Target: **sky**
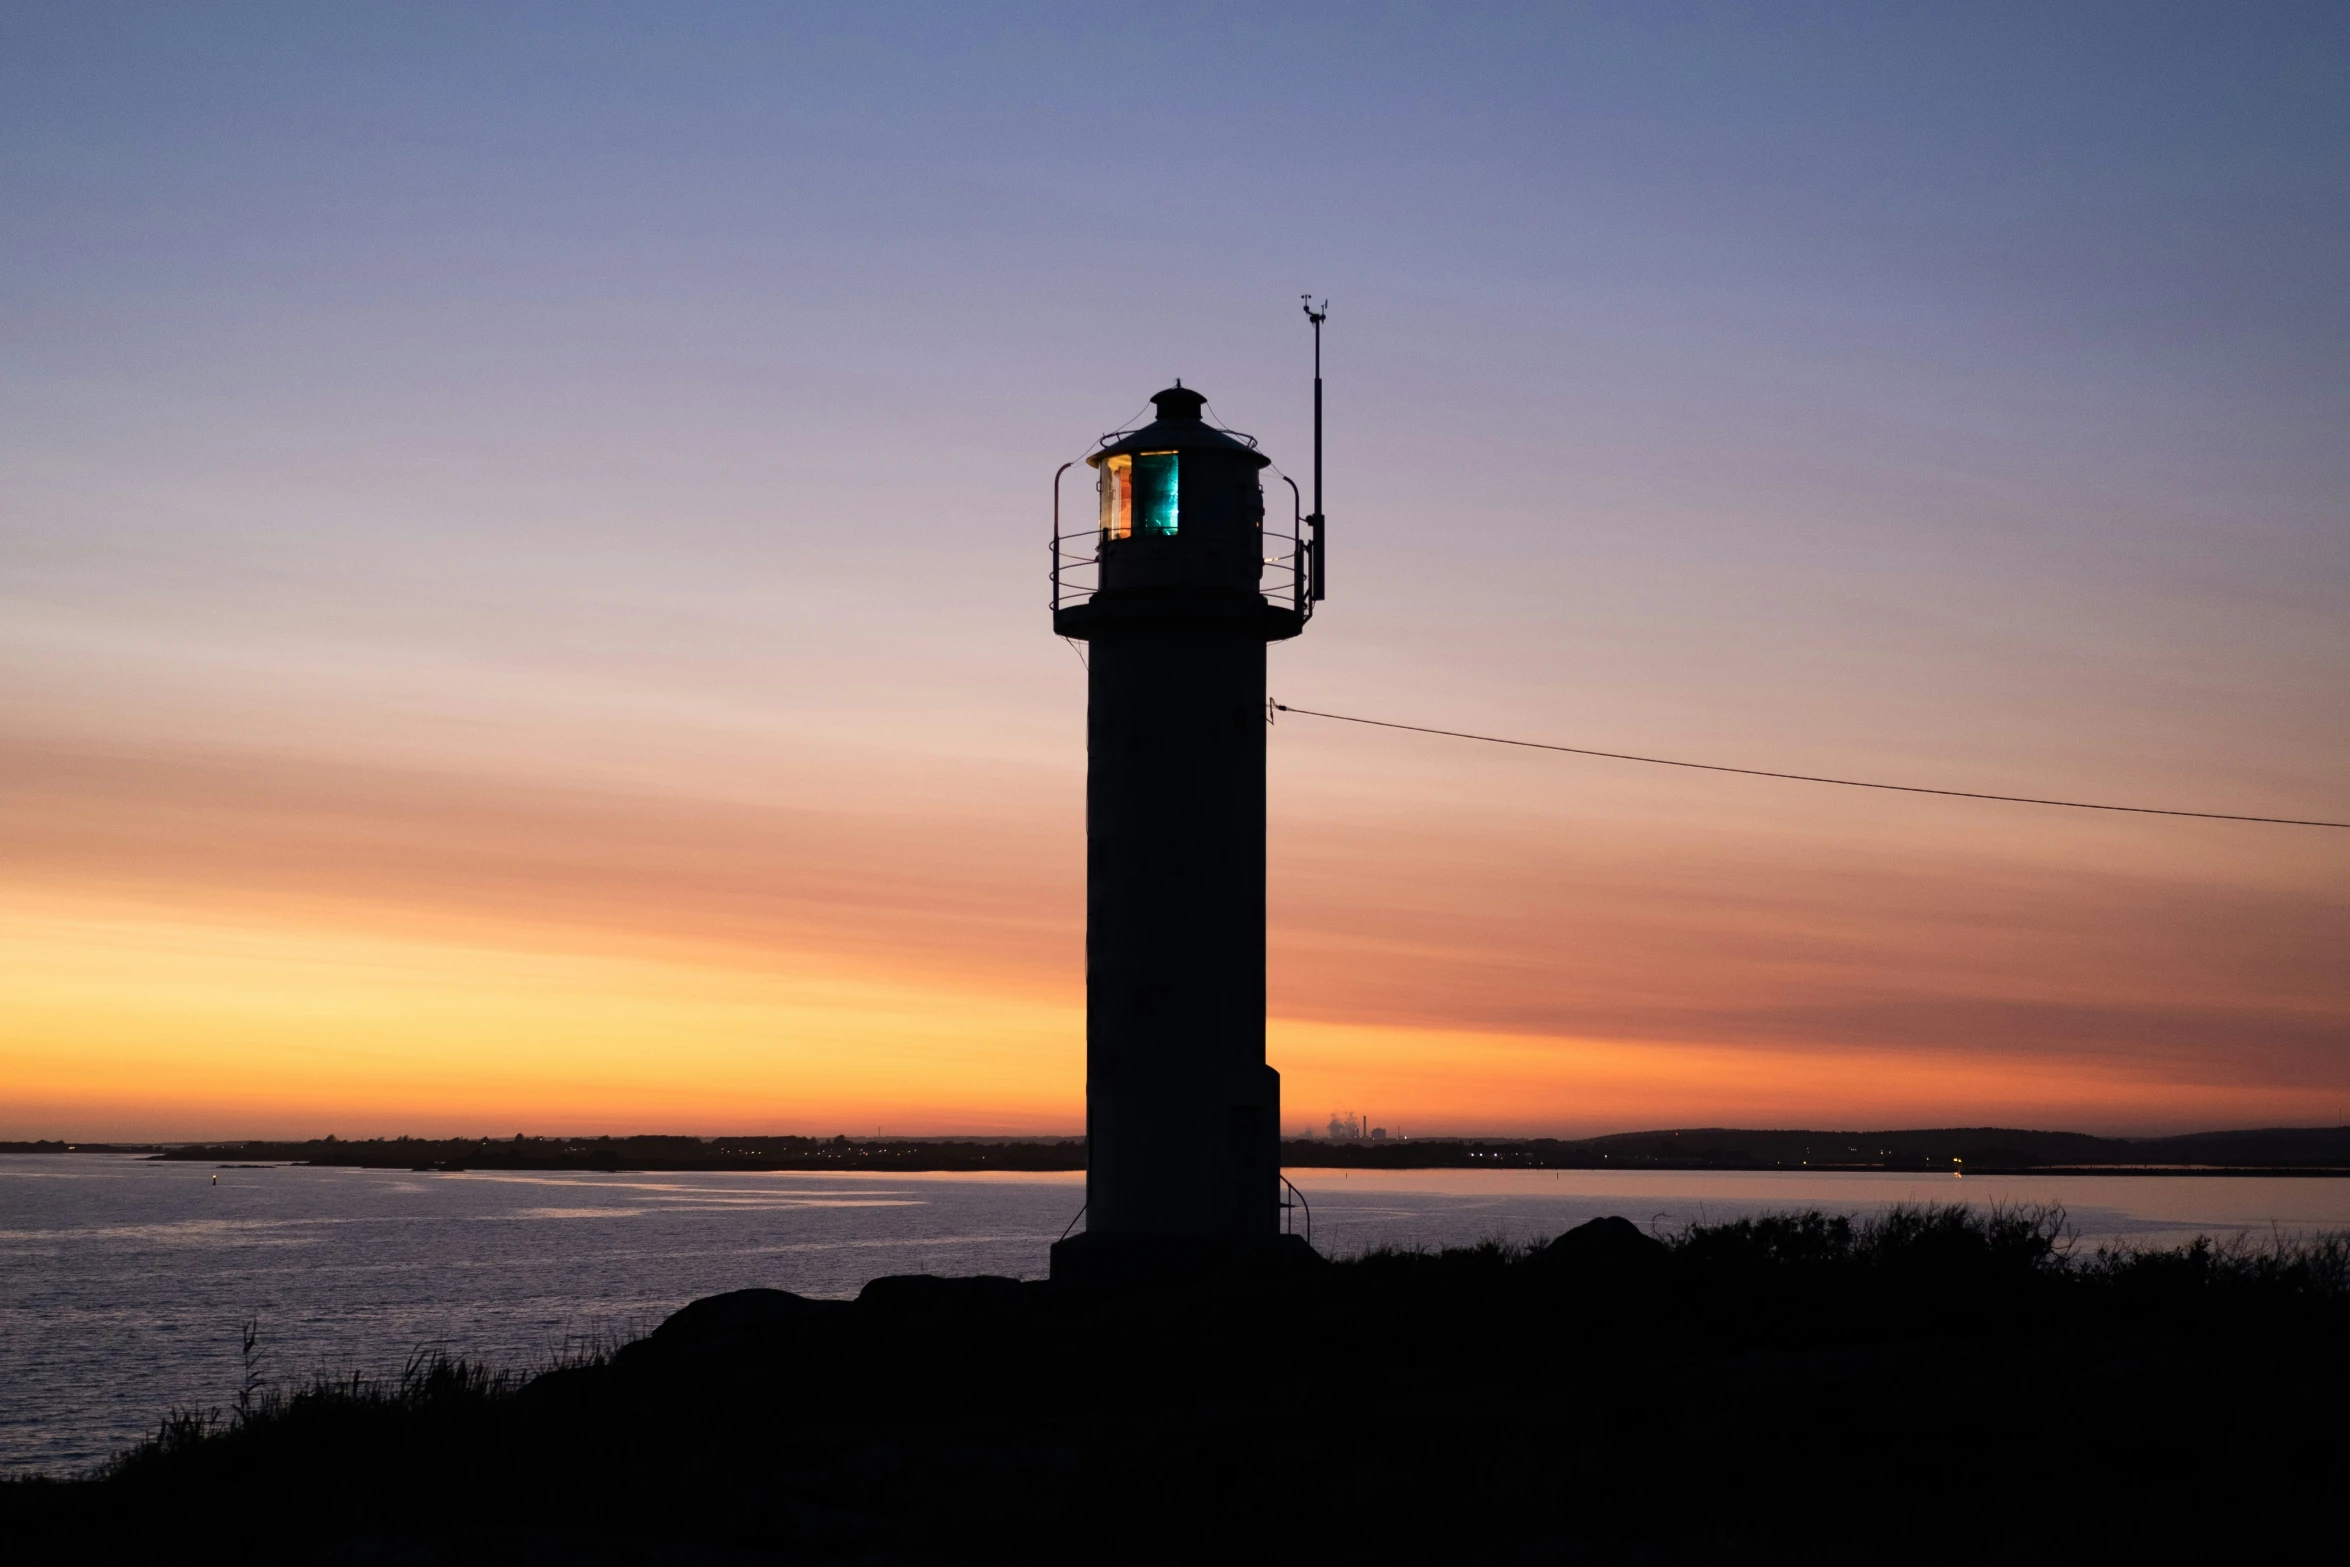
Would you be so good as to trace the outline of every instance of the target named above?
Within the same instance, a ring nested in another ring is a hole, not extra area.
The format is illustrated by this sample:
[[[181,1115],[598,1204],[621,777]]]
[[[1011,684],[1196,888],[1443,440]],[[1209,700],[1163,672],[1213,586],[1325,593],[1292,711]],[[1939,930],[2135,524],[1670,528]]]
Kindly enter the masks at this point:
[[[1329,599],[1306,636],[1271,650],[1272,692],[1291,705],[1580,746],[1970,790],[2350,821],[2350,12],[2337,5],[1510,6],[244,5],[10,7],[0,28],[0,1137],[138,1138],[548,1132],[1064,1133],[1082,1126],[1084,669],[1046,614],[1050,476],[1178,375],[1293,475],[1309,471],[1310,341],[1297,296],[1327,297]],[[1348,1109],[1398,1133],[1585,1134],[1650,1126],[2051,1125],[2110,1132],[2350,1122],[2350,834],[1832,790],[1485,746],[1287,715],[1270,736],[1269,1047],[1292,1132]]]

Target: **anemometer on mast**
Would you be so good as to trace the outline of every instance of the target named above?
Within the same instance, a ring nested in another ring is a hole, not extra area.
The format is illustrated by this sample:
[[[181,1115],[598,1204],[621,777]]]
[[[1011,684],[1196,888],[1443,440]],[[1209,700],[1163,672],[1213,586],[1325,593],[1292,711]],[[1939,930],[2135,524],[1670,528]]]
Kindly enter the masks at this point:
[[[1324,394],[1321,339],[1330,301],[1299,295],[1313,334],[1313,442],[1310,513],[1298,483],[1259,451],[1256,437],[1211,421],[1205,397],[1180,380],[1150,399],[1158,415],[1140,427],[1103,434],[1092,453],[1061,463],[1053,474],[1050,601],[1059,635],[1083,639],[1087,603],[1116,584],[1169,586],[1230,555],[1244,527],[1253,544],[1245,558],[1234,559],[1265,597],[1287,612],[1267,629],[1270,641],[1296,636],[1326,596],[1326,519],[1323,490]],[[1275,526],[1265,516],[1261,479],[1228,493],[1223,469],[1234,452],[1248,453],[1250,470],[1281,480],[1292,496],[1292,515]],[[1063,530],[1062,479],[1081,462],[1095,470],[1099,515],[1095,525]]]
[[[1314,334],[1313,444],[1312,471],[1313,508],[1308,518],[1309,534],[1307,547],[1309,586],[1307,598],[1317,603],[1326,597],[1324,557],[1324,522],[1322,486],[1323,426],[1323,382],[1321,360],[1321,329],[1327,318],[1329,301],[1325,298],[1317,310],[1309,293],[1300,298]]]

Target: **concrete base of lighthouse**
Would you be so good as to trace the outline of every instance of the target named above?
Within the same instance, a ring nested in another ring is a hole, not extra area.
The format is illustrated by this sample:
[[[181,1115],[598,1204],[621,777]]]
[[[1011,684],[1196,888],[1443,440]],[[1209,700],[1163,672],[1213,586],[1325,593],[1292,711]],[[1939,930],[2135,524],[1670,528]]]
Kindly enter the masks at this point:
[[[1231,1243],[1191,1235],[1130,1232],[1089,1232],[1070,1236],[1051,1247],[1051,1277],[1055,1284],[1134,1286],[1183,1282],[1216,1273],[1327,1265],[1326,1260],[1298,1234],[1282,1234],[1258,1241]]]

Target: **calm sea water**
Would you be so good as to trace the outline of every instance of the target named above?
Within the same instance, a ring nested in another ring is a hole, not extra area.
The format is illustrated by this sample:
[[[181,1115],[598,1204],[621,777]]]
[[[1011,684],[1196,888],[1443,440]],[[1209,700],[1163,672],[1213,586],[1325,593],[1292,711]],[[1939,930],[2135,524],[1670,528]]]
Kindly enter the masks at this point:
[[[1077,1215],[1081,1175],[646,1174],[424,1174],[289,1167],[225,1168],[104,1155],[0,1156],[0,1469],[63,1472],[89,1466],[148,1432],[171,1406],[225,1407],[241,1382],[240,1327],[259,1322],[262,1372],[280,1384],[322,1373],[393,1372],[417,1349],[438,1349],[525,1368],[572,1348],[640,1333],[690,1298],[754,1284],[845,1297],[876,1275],[913,1272],[1044,1275],[1048,1246]],[[1860,1214],[1902,1201],[2061,1202],[2084,1238],[2163,1243],[2209,1234],[2350,1230],[2350,1180],[2245,1178],[1947,1177],[1853,1173],[1747,1174],[1433,1171],[1381,1174],[1291,1171],[1311,1202],[1317,1246],[1339,1256],[1374,1246],[1543,1238],[1598,1214],[1620,1214],[1654,1227],[1811,1207]]]

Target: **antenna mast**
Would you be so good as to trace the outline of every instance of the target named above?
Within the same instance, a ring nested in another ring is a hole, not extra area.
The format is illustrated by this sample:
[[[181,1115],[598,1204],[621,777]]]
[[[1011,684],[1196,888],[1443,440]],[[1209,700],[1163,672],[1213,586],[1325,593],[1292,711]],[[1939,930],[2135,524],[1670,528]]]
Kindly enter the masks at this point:
[[[1326,597],[1324,559],[1324,521],[1322,487],[1323,413],[1323,383],[1321,361],[1321,330],[1328,314],[1328,299],[1324,299],[1317,310],[1310,293],[1300,296],[1314,335],[1313,456],[1312,486],[1315,507],[1308,519],[1310,530],[1308,557],[1311,601],[1319,602]]]

